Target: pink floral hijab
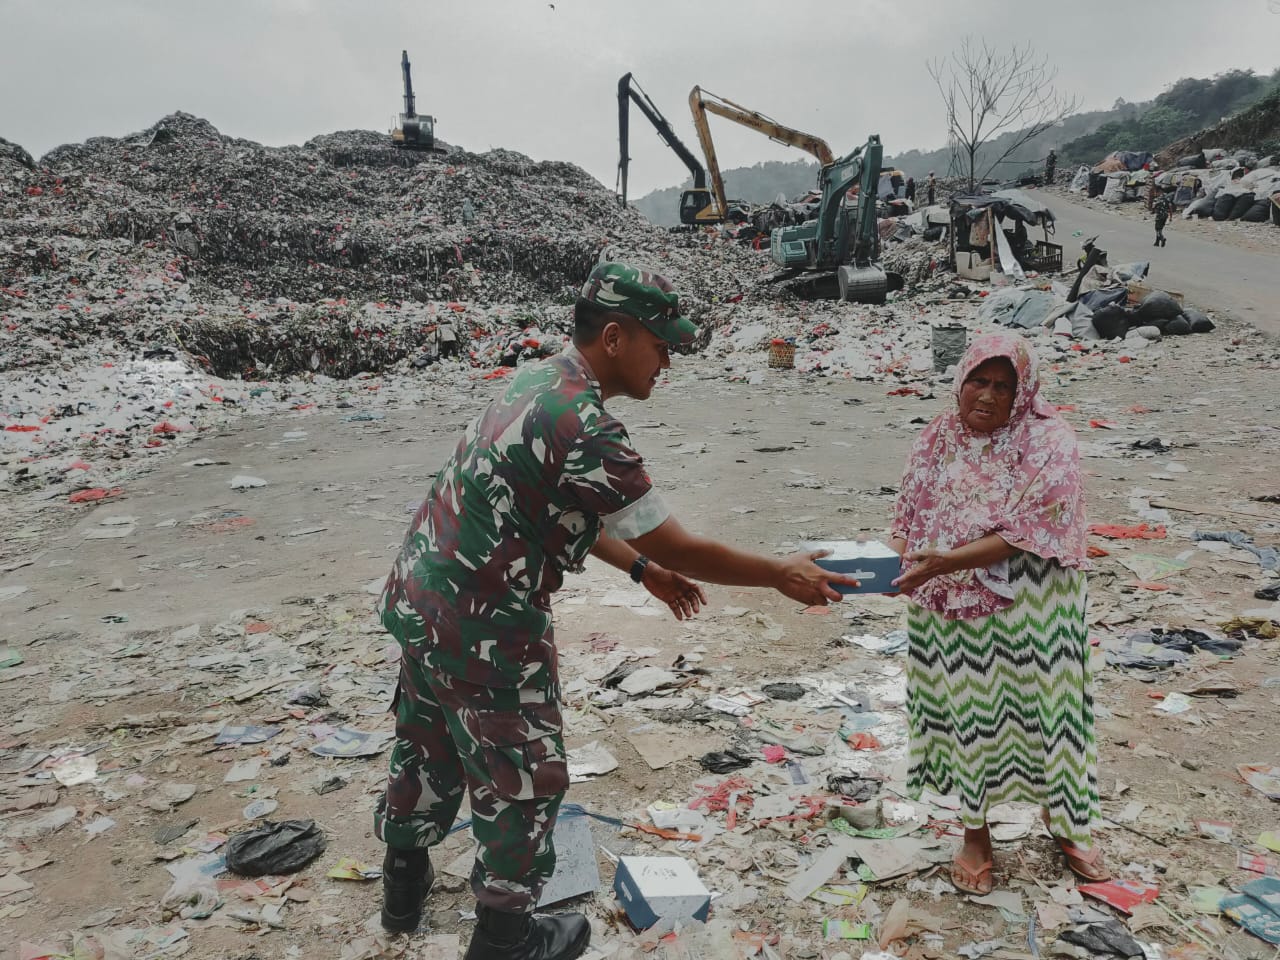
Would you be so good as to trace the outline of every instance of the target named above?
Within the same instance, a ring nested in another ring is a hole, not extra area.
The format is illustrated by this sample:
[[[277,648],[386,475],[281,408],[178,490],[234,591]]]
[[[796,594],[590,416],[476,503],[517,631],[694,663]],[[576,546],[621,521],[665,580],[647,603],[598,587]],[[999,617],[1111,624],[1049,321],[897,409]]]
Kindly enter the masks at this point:
[[[906,540],[908,551],[931,548],[951,550],[996,532],[1014,547],[1080,570],[1088,568],[1083,486],[1074,431],[1039,394],[1039,363],[1030,343],[1017,334],[999,333],[977,336],[959,363],[953,390],[954,408],[934,418],[914,444],[900,487],[891,534]],[[952,620],[987,616],[1012,604],[1005,563],[988,568],[935,577],[910,595],[913,601]],[[970,430],[959,417],[959,397],[963,384],[979,365],[998,356],[1008,359],[1016,372],[1017,385],[1009,423],[988,435]]]

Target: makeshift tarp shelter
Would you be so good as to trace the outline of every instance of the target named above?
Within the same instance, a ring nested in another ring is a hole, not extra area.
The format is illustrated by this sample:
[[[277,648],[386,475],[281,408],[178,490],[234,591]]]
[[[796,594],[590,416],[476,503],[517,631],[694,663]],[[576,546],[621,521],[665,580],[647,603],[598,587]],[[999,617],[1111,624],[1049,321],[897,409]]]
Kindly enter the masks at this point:
[[[1054,222],[1054,215],[1047,205],[1031,194],[1015,188],[988,195],[954,196],[950,201],[952,265],[958,274],[984,280],[994,268],[1018,275],[1025,269],[1046,272],[1060,271],[1062,267],[1062,247],[1048,241]],[[1028,226],[1040,226],[1044,238],[1031,243],[1027,234]]]
[[[1093,172],[1102,174],[1123,171],[1136,171],[1142,169],[1155,160],[1150,152],[1115,151],[1094,167]]]

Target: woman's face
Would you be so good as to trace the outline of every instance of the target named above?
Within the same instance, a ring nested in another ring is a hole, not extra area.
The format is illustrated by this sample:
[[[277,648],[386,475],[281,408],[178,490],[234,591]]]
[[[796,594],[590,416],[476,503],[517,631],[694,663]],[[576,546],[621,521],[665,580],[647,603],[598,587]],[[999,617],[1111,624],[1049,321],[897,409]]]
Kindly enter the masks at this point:
[[[961,419],[971,430],[981,433],[990,433],[1006,425],[1010,417],[1017,386],[1016,374],[1011,361],[1002,357],[996,357],[982,363],[972,371],[962,386],[959,398],[959,411]]]

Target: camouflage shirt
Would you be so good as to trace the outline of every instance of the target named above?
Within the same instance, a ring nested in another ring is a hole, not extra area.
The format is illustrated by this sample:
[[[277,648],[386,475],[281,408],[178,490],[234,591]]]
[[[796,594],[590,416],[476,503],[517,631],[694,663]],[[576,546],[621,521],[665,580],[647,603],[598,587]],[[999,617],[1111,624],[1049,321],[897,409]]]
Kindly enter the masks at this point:
[[[578,569],[601,534],[629,540],[654,530],[670,513],[651,483],[623,425],[604,410],[599,384],[581,354],[572,347],[552,359],[522,367],[505,392],[470,425],[413,519],[379,604],[382,622],[410,654],[468,682],[494,687],[551,686],[557,682],[550,595],[561,586],[565,570]]]

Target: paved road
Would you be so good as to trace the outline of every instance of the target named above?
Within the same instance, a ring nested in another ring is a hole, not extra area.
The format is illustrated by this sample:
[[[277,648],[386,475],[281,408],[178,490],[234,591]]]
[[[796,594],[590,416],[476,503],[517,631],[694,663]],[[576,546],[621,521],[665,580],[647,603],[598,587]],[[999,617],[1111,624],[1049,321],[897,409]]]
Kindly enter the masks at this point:
[[[1267,334],[1280,335],[1280,259],[1272,254],[1249,251],[1179,232],[1179,221],[1174,221],[1166,232],[1168,247],[1153,248],[1154,226],[1149,220],[1136,221],[1102,211],[1082,203],[1058,197],[1051,203],[1057,219],[1057,241],[1064,245],[1064,266],[1078,258],[1080,240],[1099,234],[1099,245],[1108,251],[1110,263],[1151,260],[1150,283],[1182,292],[1191,304],[1251,322]],[[1083,238],[1072,237],[1075,230],[1082,230]]]

